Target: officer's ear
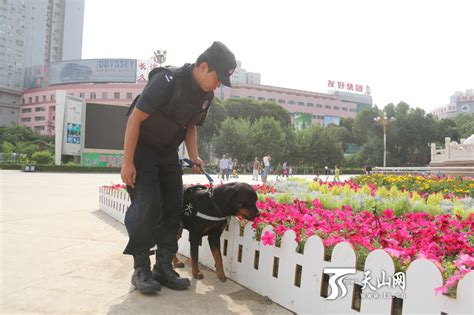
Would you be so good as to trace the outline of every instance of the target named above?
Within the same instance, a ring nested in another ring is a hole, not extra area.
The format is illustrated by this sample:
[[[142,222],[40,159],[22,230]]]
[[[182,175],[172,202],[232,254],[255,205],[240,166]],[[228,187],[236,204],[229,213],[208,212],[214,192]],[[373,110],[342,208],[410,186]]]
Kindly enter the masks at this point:
[[[210,70],[209,69],[207,62],[201,62],[198,66],[199,71],[202,73],[206,73]]]

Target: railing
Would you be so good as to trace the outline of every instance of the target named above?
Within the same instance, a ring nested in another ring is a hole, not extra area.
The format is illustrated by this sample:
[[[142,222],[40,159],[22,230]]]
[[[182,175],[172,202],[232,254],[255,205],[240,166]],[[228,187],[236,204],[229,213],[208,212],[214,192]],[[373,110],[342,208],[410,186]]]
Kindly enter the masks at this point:
[[[458,283],[456,299],[442,294],[436,295],[434,289],[443,285],[442,274],[435,264],[428,260],[420,259],[413,261],[406,271],[404,281],[406,285],[403,291],[400,287],[388,287],[376,288],[375,292],[368,287],[362,291],[365,272],[370,272],[371,282],[374,287],[385,271],[384,279],[393,278],[395,274],[394,262],[389,254],[382,250],[371,251],[365,261],[364,270],[357,270],[341,284],[347,289],[345,296],[341,291],[336,299],[329,298],[339,286],[332,286],[330,281],[331,275],[326,268],[350,268],[355,270],[356,262],[356,254],[351,244],[344,242],[336,245],[330,256],[326,255],[322,239],[317,236],[311,236],[305,243],[304,254],[296,252],[295,232],[289,230],[283,235],[280,247],[266,246],[254,239],[254,232],[250,224],[245,225],[242,232],[239,222],[233,218],[221,237],[221,248],[226,276],[244,286],[297,313],[326,314],[336,313],[343,314],[357,313],[364,314],[416,314],[420,313],[439,314],[474,314],[474,271],[469,273]],[[101,188],[99,203],[101,209],[119,221],[123,223],[126,210],[130,203],[126,191]],[[215,271],[214,261],[205,237],[199,251],[200,262]],[[188,240],[188,234],[185,229],[179,243],[179,253],[189,257],[190,248]],[[365,294],[378,294],[378,297],[364,297]],[[272,231],[270,227],[263,231]]]
[[[474,167],[470,167],[466,166],[467,167],[374,167],[372,171],[376,173],[393,174],[409,174],[432,175],[437,175],[441,176],[445,175],[456,176],[474,176]]]

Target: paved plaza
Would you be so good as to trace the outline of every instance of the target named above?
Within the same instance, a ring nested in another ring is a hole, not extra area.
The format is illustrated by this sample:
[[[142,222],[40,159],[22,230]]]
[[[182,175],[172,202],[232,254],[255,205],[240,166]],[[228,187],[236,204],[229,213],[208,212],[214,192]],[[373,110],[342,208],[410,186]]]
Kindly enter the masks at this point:
[[[0,247],[1,266],[0,275],[0,314],[31,313],[83,314],[143,314],[147,313],[172,314],[287,314],[291,313],[265,298],[229,280],[225,283],[220,283],[212,271],[201,266],[205,278],[199,281],[193,280],[190,290],[178,292],[163,288],[159,294],[146,296],[139,293],[129,284],[132,271],[132,258],[121,254],[127,240],[125,227],[98,209],[98,186],[121,183],[119,174],[28,173],[17,171],[0,171],[0,198],[1,202],[0,231],[1,238]],[[203,175],[185,175],[185,183],[207,182]],[[188,262],[186,268],[179,271],[186,277],[190,277],[190,270]],[[239,180],[251,182],[251,176],[242,176]]]

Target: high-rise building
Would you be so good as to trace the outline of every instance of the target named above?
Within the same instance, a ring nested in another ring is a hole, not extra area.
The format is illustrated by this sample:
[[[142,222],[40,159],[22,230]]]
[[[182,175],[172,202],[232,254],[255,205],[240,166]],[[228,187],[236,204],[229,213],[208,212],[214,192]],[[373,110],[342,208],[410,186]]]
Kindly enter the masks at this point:
[[[474,89],[467,89],[465,92],[461,91],[456,91],[450,98],[450,103],[447,105],[438,108],[432,111],[432,114],[440,118],[453,118],[461,114],[474,114]]]
[[[260,84],[261,78],[261,77],[260,73],[251,72],[247,72],[246,69],[241,68],[241,61],[237,61],[237,66],[234,71],[230,79],[232,84]]]
[[[25,71],[28,67],[43,65],[47,67],[50,63],[64,60],[81,58],[84,9],[84,0],[1,0],[0,5],[0,126],[18,123],[20,101],[23,88]]]

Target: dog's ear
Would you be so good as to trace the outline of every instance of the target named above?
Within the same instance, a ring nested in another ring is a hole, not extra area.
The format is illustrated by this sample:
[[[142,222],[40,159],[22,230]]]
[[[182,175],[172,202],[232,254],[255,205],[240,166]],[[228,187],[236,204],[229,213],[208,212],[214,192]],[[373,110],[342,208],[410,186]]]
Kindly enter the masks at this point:
[[[214,191],[214,199],[218,206],[225,212],[230,214],[234,214],[238,210],[234,200],[237,196],[239,192],[237,185],[239,183],[229,183],[217,187]]]

